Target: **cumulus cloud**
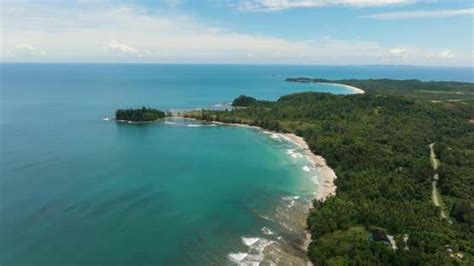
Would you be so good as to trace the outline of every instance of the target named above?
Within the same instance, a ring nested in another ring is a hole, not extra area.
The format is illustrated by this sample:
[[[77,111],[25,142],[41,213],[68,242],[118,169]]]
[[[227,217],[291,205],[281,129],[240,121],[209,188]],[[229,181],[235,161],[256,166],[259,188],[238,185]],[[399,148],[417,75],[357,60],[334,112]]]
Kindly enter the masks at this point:
[[[456,57],[456,55],[450,50],[442,50],[444,51],[440,52],[438,56],[443,59],[452,59]]]
[[[374,7],[396,5],[405,5],[412,4],[416,2],[425,2],[421,0],[243,0],[238,6],[239,9],[245,11],[273,11],[296,8],[313,8],[324,7],[337,6],[360,7]]]
[[[111,50],[117,52],[121,54],[132,55],[136,55],[138,54],[138,50],[135,48],[115,40],[111,40],[107,45],[106,47]]]
[[[403,48],[395,48],[390,50],[389,51],[390,55],[394,56],[395,57],[406,57],[407,55],[407,50]]]
[[[470,16],[474,15],[474,8],[466,8],[464,9],[452,9],[430,10],[418,10],[410,11],[394,12],[376,13],[364,16],[363,17],[367,18],[383,20],[410,19],[421,19],[442,18],[455,17],[460,16],[464,16],[468,15]]]

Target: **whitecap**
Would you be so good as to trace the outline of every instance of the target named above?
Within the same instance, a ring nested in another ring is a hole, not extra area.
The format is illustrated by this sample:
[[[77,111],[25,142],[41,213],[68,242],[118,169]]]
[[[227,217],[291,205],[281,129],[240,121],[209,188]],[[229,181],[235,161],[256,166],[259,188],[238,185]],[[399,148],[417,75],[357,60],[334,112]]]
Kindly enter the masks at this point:
[[[261,230],[263,234],[268,235],[272,235],[275,233],[269,229],[270,228],[265,227],[264,226]]]
[[[296,202],[300,197],[298,196],[286,196],[282,197],[282,200],[289,202],[287,206],[289,208],[293,207]]]
[[[280,135],[282,138],[289,142],[292,142],[292,140],[288,137],[287,136],[282,134],[283,135]]]
[[[264,254],[263,252],[266,247],[274,243],[275,242],[271,241],[265,239],[261,239],[251,248],[250,249],[248,255],[241,261],[242,265],[259,265],[264,259]]]
[[[301,197],[299,196],[284,196],[283,195],[282,200],[289,201],[293,200],[297,200]]]
[[[232,253],[228,254],[228,258],[233,262],[235,263],[239,263],[249,254],[247,253],[239,252],[237,253]]]
[[[195,124],[188,124],[187,127],[201,127],[201,125]]]
[[[260,238],[246,238],[242,237],[243,243],[245,238],[248,242],[247,244],[253,243],[249,245],[248,253],[241,252],[228,254],[228,258],[233,262],[239,265],[259,265],[264,259],[264,249],[275,242],[266,239]]]
[[[302,169],[307,172],[310,172],[312,170],[308,167],[310,166],[304,166]]]
[[[104,120],[102,121],[108,121],[112,119],[110,117],[106,117],[102,119]]]
[[[163,123],[170,125],[176,125],[177,123],[176,122],[166,121]]]
[[[241,237],[242,241],[243,244],[250,247],[256,243],[261,239],[257,237]]]
[[[280,138],[278,134],[277,134],[273,134],[270,136],[272,139],[279,140]]]

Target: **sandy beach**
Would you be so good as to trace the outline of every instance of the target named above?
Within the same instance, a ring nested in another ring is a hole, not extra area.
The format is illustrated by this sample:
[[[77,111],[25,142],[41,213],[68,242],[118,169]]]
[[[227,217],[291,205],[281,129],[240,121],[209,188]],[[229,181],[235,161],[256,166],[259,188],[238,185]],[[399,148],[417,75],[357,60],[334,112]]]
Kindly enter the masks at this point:
[[[341,86],[346,88],[350,90],[356,94],[364,94],[365,92],[365,91],[359,88],[352,86],[344,84],[338,83],[329,83],[323,82],[319,82],[317,83],[324,84],[328,84]]]
[[[336,191],[336,186],[334,182],[337,177],[333,169],[328,166],[325,159],[322,156],[316,155],[311,151],[308,145],[303,138],[294,134],[290,133],[274,133],[280,135],[292,142],[303,149],[307,157],[311,163],[314,168],[319,168],[321,176],[320,177],[320,184],[318,188],[318,192],[316,198],[323,201],[330,196],[335,195]]]
[[[318,188],[315,199],[322,201],[326,200],[327,198],[336,194],[336,189],[337,187],[334,182],[337,177],[333,169],[327,165],[326,160],[322,156],[314,154],[310,149],[309,146],[303,138],[292,133],[283,133],[266,130],[257,126],[251,126],[246,124],[230,123],[226,123],[218,121],[209,121],[210,123],[227,126],[234,126],[260,130],[266,133],[278,136],[279,138],[284,139],[294,144],[302,149],[312,167],[318,169],[320,173],[320,176]],[[306,232],[305,238],[302,249],[307,250],[311,241],[311,233]],[[289,256],[291,254],[287,254],[288,256],[297,261],[301,259],[301,258]],[[312,265],[310,261],[305,258],[303,258],[307,265]],[[199,121],[198,119],[181,117],[179,118]],[[308,208],[311,209],[312,205]]]

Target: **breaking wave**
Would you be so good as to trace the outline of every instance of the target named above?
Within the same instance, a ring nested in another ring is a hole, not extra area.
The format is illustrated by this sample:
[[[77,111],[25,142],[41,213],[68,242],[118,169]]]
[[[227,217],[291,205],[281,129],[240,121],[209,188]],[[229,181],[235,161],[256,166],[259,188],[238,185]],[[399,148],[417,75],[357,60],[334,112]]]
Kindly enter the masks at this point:
[[[249,247],[247,252],[241,252],[229,253],[228,256],[229,260],[239,265],[259,265],[264,259],[264,249],[275,242],[273,241],[262,238],[254,237],[242,237],[242,243]]]

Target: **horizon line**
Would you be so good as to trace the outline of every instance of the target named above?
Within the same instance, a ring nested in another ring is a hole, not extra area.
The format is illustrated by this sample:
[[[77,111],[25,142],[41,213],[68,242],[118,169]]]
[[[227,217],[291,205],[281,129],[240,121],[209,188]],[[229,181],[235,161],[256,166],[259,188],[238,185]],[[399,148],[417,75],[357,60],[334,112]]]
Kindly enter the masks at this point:
[[[89,62],[73,62],[75,61],[67,62],[52,62],[44,61],[30,62],[0,61],[0,64],[67,64],[110,64],[149,65],[245,65],[250,66],[254,65],[257,66],[261,65],[274,66],[317,66],[373,66],[396,67],[435,67],[458,68],[474,68],[474,64],[470,65],[453,65],[431,64],[329,64],[295,63],[243,63],[221,62],[109,62],[111,61],[97,62],[93,61]]]

